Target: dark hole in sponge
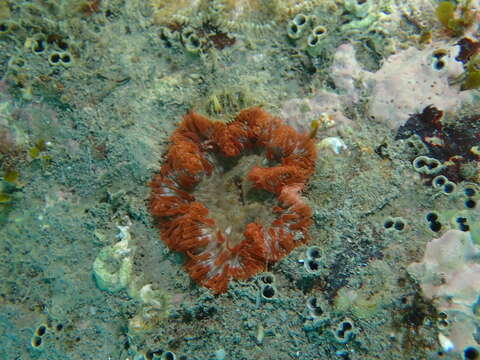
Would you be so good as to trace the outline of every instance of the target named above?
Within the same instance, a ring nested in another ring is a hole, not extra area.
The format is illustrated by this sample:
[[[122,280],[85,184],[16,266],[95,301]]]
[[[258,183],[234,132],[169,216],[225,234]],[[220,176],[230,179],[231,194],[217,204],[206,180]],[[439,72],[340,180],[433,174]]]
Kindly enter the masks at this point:
[[[67,42],[60,40],[57,43],[57,45],[61,50],[66,51],[68,48],[69,47]]]
[[[440,231],[442,227],[440,222],[435,221],[430,224],[430,229],[435,232],[439,232]]]
[[[262,281],[266,284],[271,284],[274,282],[274,278],[273,275],[269,274],[264,274],[261,278]]]
[[[475,207],[476,206],[476,202],[474,201],[475,200],[469,199],[465,201],[465,207],[471,209]]]
[[[435,181],[435,185],[440,186],[444,185],[445,183],[445,178],[443,177],[439,177],[434,180]]]
[[[405,225],[403,222],[404,221],[396,221],[394,226],[396,230],[400,231],[404,229]]]
[[[309,253],[312,258],[316,258],[315,259],[320,257],[320,253],[318,249],[314,248],[310,250]]]
[[[450,183],[446,183],[448,184],[445,184],[444,188],[444,192],[447,193],[452,193],[454,189],[454,186]]]
[[[318,317],[322,315],[323,314],[323,310],[319,307],[315,307],[312,311],[313,315]]]
[[[62,59],[61,57],[62,62],[67,64],[71,62],[71,57],[67,54],[62,55]]]
[[[262,291],[262,295],[266,298],[270,298],[274,297],[275,293],[275,289],[271,286],[269,285],[267,285],[263,287]]]
[[[438,215],[435,213],[431,212],[426,215],[426,220],[430,222],[436,221],[438,219]]]
[[[394,224],[394,222],[390,220],[388,220],[384,222],[384,227],[387,229],[391,228]]]
[[[465,188],[464,192],[466,196],[470,197],[474,196],[476,192],[475,193],[475,189],[471,188]]]
[[[295,34],[299,32],[298,26],[296,24],[292,23],[290,26],[290,29],[293,34]]]
[[[167,360],[173,360],[175,359],[175,355],[172,352],[168,351],[164,353],[164,359]]]
[[[53,63],[58,63],[60,60],[60,55],[56,53],[52,54],[50,57],[50,61]]]
[[[42,338],[38,336],[35,336],[32,340],[32,345],[35,347],[39,347],[42,343]]]
[[[308,265],[309,269],[313,271],[317,271],[319,268],[319,266],[317,262],[313,260],[310,260],[308,263]]]
[[[479,351],[473,347],[469,347],[464,350],[464,355],[465,359],[470,360],[474,360],[479,359],[480,355],[479,356]]]
[[[42,53],[45,49],[45,45],[44,40],[37,40],[37,41],[33,49],[35,53]]]
[[[434,63],[434,67],[436,70],[440,70],[444,68],[445,64],[443,60],[439,60]]]
[[[36,335],[39,336],[43,336],[46,332],[46,327],[44,325],[40,325],[42,326],[39,326],[36,332]]]
[[[416,162],[415,165],[416,168],[422,168],[427,165],[425,161],[421,160],[420,160]]]

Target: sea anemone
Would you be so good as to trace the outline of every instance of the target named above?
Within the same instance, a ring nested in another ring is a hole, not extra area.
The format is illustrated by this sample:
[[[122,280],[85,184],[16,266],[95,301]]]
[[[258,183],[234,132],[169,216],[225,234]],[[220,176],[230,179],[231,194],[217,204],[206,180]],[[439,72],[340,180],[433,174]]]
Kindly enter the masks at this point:
[[[266,269],[268,265],[281,259],[308,239],[308,228],[311,224],[311,210],[300,195],[308,179],[314,171],[316,156],[315,146],[308,134],[300,134],[281,120],[256,107],[241,111],[234,121],[227,124],[213,121],[193,112],[188,113],[171,137],[171,144],[160,172],[154,176],[151,182],[150,211],[156,219],[163,240],[171,250],[185,252],[188,259],[185,265],[187,271],[196,282],[218,293],[226,292],[230,279],[246,280],[253,275]]]

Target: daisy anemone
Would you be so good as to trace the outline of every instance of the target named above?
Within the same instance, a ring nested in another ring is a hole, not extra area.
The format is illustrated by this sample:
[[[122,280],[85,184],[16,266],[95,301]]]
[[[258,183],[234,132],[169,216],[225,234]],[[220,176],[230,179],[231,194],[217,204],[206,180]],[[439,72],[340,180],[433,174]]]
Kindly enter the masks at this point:
[[[187,259],[185,267],[190,276],[198,283],[218,293],[226,292],[230,278],[244,280],[266,269],[268,265],[283,258],[295,248],[307,241],[312,212],[300,194],[309,178],[314,172],[316,157],[315,144],[308,134],[301,134],[260,108],[256,107],[241,111],[234,121],[227,124],[212,121],[194,112],[187,113],[171,137],[171,143],[160,171],[151,181],[150,209],[157,222],[163,240],[171,250],[185,253]]]

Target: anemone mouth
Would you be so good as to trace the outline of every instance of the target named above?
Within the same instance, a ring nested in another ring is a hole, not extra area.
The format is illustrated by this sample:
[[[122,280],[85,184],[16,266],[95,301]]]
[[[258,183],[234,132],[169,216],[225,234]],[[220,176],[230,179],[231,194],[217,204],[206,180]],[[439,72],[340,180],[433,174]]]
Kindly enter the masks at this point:
[[[226,238],[225,247],[233,249],[244,240],[244,232],[248,224],[256,222],[272,223],[275,218],[271,210],[275,203],[276,197],[267,191],[256,188],[247,177],[253,167],[258,166],[262,163],[262,156],[251,153],[227,161],[222,157],[215,157],[212,163],[216,164],[211,175],[203,178],[191,193],[195,198],[209,209],[209,215],[215,222]]]
[[[159,174],[155,175],[151,183],[150,210],[157,219],[162,239],[172,250],[184,252],[188,258],[185,268],[194,280],[218,293],[227,291],[229,279],[246,279],[287,255],[294,248],[305,242],[308,237],[308,227],[311,223],[311,210],[304,202],[300,194],[306,182],[313,172],[316,155],[314,143],[306,134],[299,134],[292,128],[259,108],[251,108],[241,112],[234,121],[227,124],[213,122],[195,113],[188,113],[171,138],[171,145]]]

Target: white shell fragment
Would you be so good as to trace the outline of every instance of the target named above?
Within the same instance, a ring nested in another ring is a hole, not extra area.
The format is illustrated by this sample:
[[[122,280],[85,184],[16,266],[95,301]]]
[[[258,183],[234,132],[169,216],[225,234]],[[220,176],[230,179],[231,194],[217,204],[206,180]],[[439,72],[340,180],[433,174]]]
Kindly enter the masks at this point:
[[[454,345],[452,341],[444,335],[440,333],[439,333],[438,337],[440,345],[445,352],[449,352],[453,350],[454,349]]]
[[[327,137],[322,140],[318,143],[317,144],[318,149],[329,149],[338,155],[339,154],[343,151],[347,149],[347,147],[343,140],[338,137]]]

